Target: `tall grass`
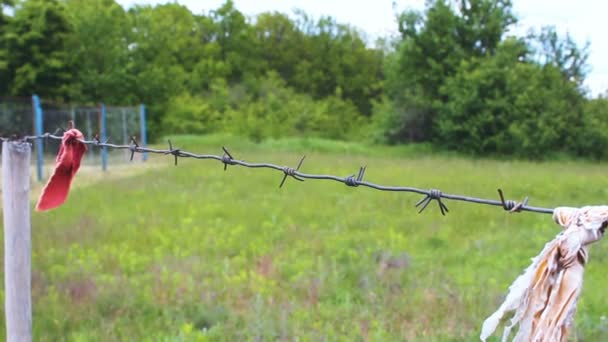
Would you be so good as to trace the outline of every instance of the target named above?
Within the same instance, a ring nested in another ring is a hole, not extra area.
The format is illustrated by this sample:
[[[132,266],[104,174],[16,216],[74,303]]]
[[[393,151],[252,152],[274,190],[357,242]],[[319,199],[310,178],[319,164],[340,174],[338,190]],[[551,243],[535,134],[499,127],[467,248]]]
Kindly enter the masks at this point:
[[[220,163],[182,160],[176,168],[168,157],[156,156],[168,165],[132,177],[102,180],[73,190],[66,205],[52,212],[33,214],[33,283],[35,340],[103,341],[120,340],[157,341],[315,340],[432,341],[476,341],[482,321],[498,306],[509,285],[559,229],[549,215],[527,213],[507,214],[499,208],[447,201],[450,213],[443,218],[433,204],[420,216],[412,206],[420,198],[413,194],[381,192],[363,188],[354,189],[333,182],[288,180],[284,188],[278,189],[281,173],[232,167],[225,173]],[[177,147],[200,152],[218,152],[223,144],[229,146],[237,159],[294,165],[305,151],[304,172],[350,175],[361,165],[368,165],[366,179],[385,184],[437,188],[446,192],[493,198],[497,188],[502,187],[509,198],[517,199],[529,195],[534,206],[603,204],[608,193],[602,164],[562,162],[539,163],[477,160],[434,154],[425,147],[390,149],[306,139],[296,139],[253,144],[235,137],[176,137],[170,137]],[[575,335],[586,340],[605,340],[608,336],[606,319],[608,300],[602,287],[608,282],[608,247],[602,241],[591,247],[591,261],[585,274],[585,285],[576,318]]]

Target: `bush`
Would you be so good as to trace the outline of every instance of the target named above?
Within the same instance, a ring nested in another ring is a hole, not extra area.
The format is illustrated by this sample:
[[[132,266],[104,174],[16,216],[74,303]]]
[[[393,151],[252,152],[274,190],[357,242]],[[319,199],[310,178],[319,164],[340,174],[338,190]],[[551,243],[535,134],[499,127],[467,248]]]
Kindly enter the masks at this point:
[[[353,103],[342,98],[340,89],[333,95],[320,100],[315,100],[308,95],[297,93],[291,88],[276,73],[272,72],[262,79],[250,79],[243,83],[231,86],[220,80],[212,83],[210,91],[198,97],[188,94],[183,94],[171,99],[168,112],[163,122],[167,132],[181,134],[203,134],[215,131],[222,131],[245,136],[257,141],[267,138],[276,138],[288,136],[310,136],[334,139],[348,139],[358,132],[364,121]]]
[[[163,119],[163,129],[167,132],[174,134],[200,134],[209,133],[219,128],[222,118],[222,114],[214,108],[209,102],[202,98],[193,96],[187,93],[185,93],[170,99],[167,113]]]
[[[478,154],[496,153],[523,156],[529,158],[541,158],[557,152],[573,152],[577,150],[578,138],[583,125],[582,110],[584,100],[575,83],[565,79],[559,69],[550,65],[543,66],[522,61],[518,51],[514,46],[504,45],[492,58],[482,58],[462,63],[456,75],[447,80],[442,92],[447,99],[440,108],[436,123],[439,142],[444,146],[469,153]]]
[[[601,98],[590,100],[585,103],[583,115],[583,125],[582,130],[578,136],[577,147],[578,147],[577,154],[579,155],[590,156],[599,159],[608,158],[608,99],[599,97]]]

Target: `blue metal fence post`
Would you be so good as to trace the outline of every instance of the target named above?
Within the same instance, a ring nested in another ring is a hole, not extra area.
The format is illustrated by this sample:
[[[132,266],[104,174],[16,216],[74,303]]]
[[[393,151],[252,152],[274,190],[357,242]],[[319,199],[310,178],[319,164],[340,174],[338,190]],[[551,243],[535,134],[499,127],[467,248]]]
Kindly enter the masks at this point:
[[[107,117],[105,104],[102,103],[100,106],[100,130],[101,138],[100,136],[101,141],[105,143],[107,141],[106,122]],[[104,145],[101,152],[102,170],[105,171],[107,170],[107,149]]]
[[[146,109],[144,104],[140,104],[140,124],[141,144],[144,148],[145,147],[147,146],[147,138],[146,117]],[[147,160],[148,156],[146,152],[144,152],[142,156],[143,161]]]
[[[32,95],[32,103],[34,112],[35,132],[36,135],[43,135],[43,114],[41,106],[39,97],[36,95]],[[36,139],[35,144],[36,144],[37,160],[37,180],[42,183],[43,179],[43,144],[42,139]]]

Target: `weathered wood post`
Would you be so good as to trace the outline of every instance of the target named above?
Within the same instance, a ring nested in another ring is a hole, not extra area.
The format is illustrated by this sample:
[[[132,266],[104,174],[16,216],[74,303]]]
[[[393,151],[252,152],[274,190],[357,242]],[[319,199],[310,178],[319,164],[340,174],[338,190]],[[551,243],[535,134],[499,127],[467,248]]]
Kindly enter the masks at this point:
[[[31,144],[26,142],[6,141],[2,145],[2,184],[3,206],[4,236],[5,315],[6,319],[6,340],[10,342],[32,341],[31,265],[31,237],[30,214],[30,170]]]

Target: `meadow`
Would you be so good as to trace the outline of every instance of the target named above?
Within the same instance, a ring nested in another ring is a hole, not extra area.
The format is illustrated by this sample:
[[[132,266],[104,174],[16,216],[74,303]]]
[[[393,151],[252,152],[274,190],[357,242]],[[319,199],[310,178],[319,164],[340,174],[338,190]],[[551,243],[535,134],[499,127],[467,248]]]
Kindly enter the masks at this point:
[[[79,174],[67,204],[55,211],[32,214],[34,335],[38,341],[477,341],[482,321],[498,307],[510,284],[560,228],[547,214],[526,213],[508,214],[498,207],[445,201],[451,212],[443,217],[434,202],[420,215],[413,205],[422,197],[412,193],[388,193],[326,181],[297,182],[289,178],[283,188],[277,188],[283,174],[271,171],[231,167],[225,172],[219,162],[181,159],[177,168],[170,156],[152,156],[148,167],[116,178],[111,167],[106,176],[87,181],[88,173]],[[177,136],[170,138],[177,147],[200,153],[220,153],[225,144],[238,159],[295,165],[304,152],[307,156],[302,172],[348,175],[367,164],[366,180],[389,185],[406,185],[486,198],[497,198],[496,188],[502,188],[510,200],[530,196],[530,205],[551,207],[604,204],[608,193],[605,164],[577,161],[529,162],[466,158],[413,147],[376,147],[311,139],[287,139],[254,144],[238,138],[222,136],[201,137]],[[608,281],[608,244],[600,242],[591,247],[582,296],[578,305],[573,340],[608,340],[608,298],[603,287]]]

